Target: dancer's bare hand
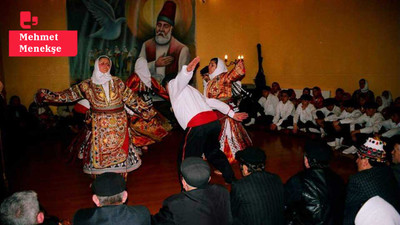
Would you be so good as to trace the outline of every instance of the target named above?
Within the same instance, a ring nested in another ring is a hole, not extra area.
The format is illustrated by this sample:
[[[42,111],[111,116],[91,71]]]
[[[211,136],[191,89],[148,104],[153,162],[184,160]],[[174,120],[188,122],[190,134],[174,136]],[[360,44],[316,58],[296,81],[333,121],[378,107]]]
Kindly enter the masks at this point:
[[[197,65],[200,61],[200,57],[198,56],[192,60],[187,66],[187,72],[191,72],[195,69]]]
[[[245,69],[244,65],[243,60],[239,60],[239,62],[235,65],[235,69],[234,67],[236,73],[240,75],[244,75],[245,73]]]
[[[239,113],[235,113],[233,119],[240,122],[248,118],[248,114],[244,112],[237,112]]]

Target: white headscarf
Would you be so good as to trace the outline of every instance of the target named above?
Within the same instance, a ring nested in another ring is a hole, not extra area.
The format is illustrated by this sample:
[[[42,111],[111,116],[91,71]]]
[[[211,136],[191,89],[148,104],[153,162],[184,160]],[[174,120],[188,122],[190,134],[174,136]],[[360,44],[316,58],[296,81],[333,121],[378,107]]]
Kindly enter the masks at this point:
[[[209,75],[210,79],[214,79],[214,78],[222,73],[226,72],[228,71],[225,65],[224,61],[219,58],[216,59],[218,59],[217,66],[214,72],[210,74]]]
[[[369,88],[367,80],[364,79],[365,83],[364,88],[360,89],[362,93],[367,93],[369,90]]]
[[[390,91],[386,91],[388,92],[388,98],[384,97],[383,95],[381,96],[382,102],[382,106],[384,106],[384,108],[390,106],[393,101],[392,99],[392,95]]]
[[[145,58],[141,57],[139,58],[138,58],[135,64],[135,72],[139,77],[142,82],[149,88],[151,88],[151,75],[147,64],[147,60]]]
[[[112,62],[110,58],[107,56],[103,55],[98,58],[97,58],[95,62],[95,66],[91,79],[94,84],[101,85],[105,84],[109,81],[112,80],[112,77],[110,73]],[[109,59],[110,63],[110,68],[106,73],[102,73],[99,69],[99,62],[100,58],[105,58]]]

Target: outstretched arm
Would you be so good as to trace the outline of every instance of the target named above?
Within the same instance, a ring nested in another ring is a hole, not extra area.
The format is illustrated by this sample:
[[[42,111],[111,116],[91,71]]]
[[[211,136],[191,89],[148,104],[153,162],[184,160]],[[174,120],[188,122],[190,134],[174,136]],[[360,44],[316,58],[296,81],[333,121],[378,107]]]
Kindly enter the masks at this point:
[[[168,83],[169,94],[174,93],[172,94],[177,95],[187,86],[193,75],[193,71],[196,67],[197,65],[200,61],[200,57],[195,57],[187,66],[183,66],[181,71],[178,74],[175,79],[171,80],[169,84]]]
[[[53,103],[64,103],[73,102],[78,100],[84,97],[81,91],[80,86],[81,84],[79,84],[71,87],[70,88],[60,92],[53,92],[47,89],[39,89],[34,100],[38,103],[46,102]],[[87,84],[82,84],[82,85],[86,85]]]
[[[238,62],[233,69],[229,72],[228,77],[228,79],[232,82],[234,82],[242,79],[245,75],[245,68],[243,60],[239,60]]]
[[[206,102],[211,108],[219,111],[223,114],[227,115],[235,120],[239,121],[240,122],[244,120],[248,117],[248,114],[243,112],[236,113],[231,109],[229,105],[223,102],[216,99],[209,98],[205,98]]]

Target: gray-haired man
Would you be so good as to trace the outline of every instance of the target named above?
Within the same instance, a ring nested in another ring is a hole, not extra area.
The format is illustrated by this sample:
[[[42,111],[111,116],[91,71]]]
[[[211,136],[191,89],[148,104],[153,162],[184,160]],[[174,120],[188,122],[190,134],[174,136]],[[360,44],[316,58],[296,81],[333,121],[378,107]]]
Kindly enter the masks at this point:
[[[24,191],[20,192],[17,192],[12,195],[4,200],[0,207],[0,212],[1,224],[8,225],[12,225],[21,224],[28,225],[41,224],[44,220],[44,216],[43,212],[40,212],[38,199],[37,197],[37,193],[33,191]]]

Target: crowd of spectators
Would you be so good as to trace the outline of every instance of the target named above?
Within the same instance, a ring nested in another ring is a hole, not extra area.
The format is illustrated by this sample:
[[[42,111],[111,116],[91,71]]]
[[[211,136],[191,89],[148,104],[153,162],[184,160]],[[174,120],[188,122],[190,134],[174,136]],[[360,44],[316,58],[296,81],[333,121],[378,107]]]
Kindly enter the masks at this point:
[[[265,170],[267,159],[264,151],[256,147],[250,147],[238,152],[235,157],[239,163],[242,179],[232,181],[230,193],[226,188],[211,181],[211,174],[209,164],[200,157],[187,157],[180,166],[182,191],[165,199],[159,211],[152,216],[146,206],[128,206],[126,202],[128,195],[126,181],[119,173],[105,173],[96,177],[91,186],[95,208],[77,209],[72,221],[73,224],[207,224],[249,224],[253,225],[280,224],[355,224],[359,225],[374,224],[400,224],[400,117],[400,97],[393,102],[389,91],[385,91],[375,99],[373,92],[369,90],[367,80],[361,79],[359,83],[360,88],[351,95],[338,88],[334,98],[323,99],[320,88],[304,88],[302,96],[297,100],[294,90],[282,90],[276,82],[270,87],[264,87],[256,109],[255,117],[250,119],[247,126],[257,126],[270,130],[286,130],[293,133],[310,133],[319,137],[307,140],[304,149],[304,170],[294,175],[283,185],[280,176]],[[1,224],[67,224],[70,222],[54,220],[47,216],[41,208],[35,191],[24,191],[15,193],[4,200],[0,207]],[[341,150],[345,154],[355,154],[358,172],[350,177],[347,184],[328,166],[334,150]],[[20,102],[18,96],[13,96],[6,111],[7,122],[12,124],[13,129],[23,129],[29,122],[29,112]],[[50,127],[53,115],[41,106],[30,105],[36,119],[48,122],[41,123],[46,129]],[[73,115],[70,108],[66,107],[66,118]],[[69,123],[67,118],[62,123]],[[49,116],[40,117],[43,113]]]

